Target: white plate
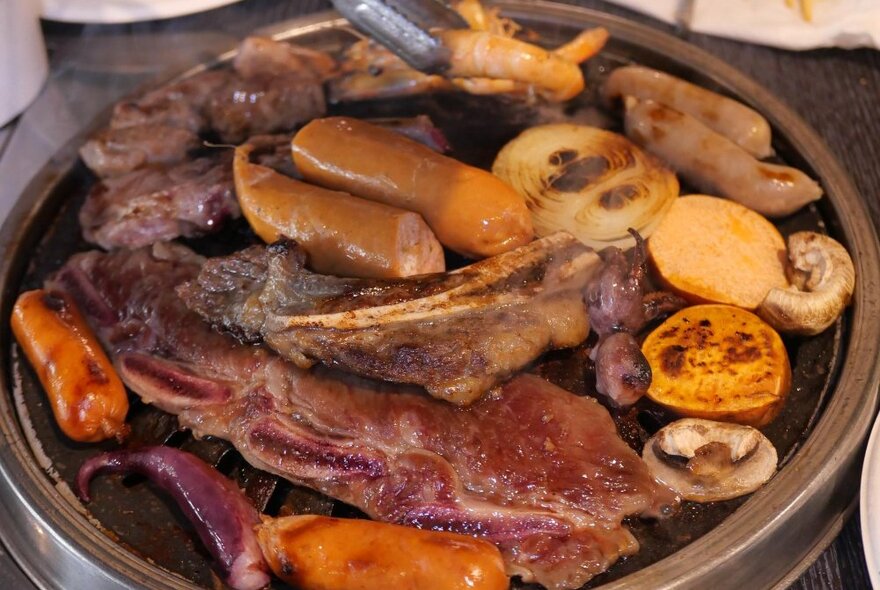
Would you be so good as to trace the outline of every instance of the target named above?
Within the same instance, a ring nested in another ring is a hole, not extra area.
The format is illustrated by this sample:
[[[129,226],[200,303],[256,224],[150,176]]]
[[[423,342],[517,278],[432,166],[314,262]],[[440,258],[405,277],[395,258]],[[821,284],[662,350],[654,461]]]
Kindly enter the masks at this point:
[[[880,589],[880,416],[874,423],[869,440],[863,465],[860,490],[860,521],[863,546],[867,567],[872,584],[875,589]]]
[[[139,21],[169,18],[203,11],[237,2],[241,0],[42,0],[42,18],[67,22],[92,23],[127,23]]]

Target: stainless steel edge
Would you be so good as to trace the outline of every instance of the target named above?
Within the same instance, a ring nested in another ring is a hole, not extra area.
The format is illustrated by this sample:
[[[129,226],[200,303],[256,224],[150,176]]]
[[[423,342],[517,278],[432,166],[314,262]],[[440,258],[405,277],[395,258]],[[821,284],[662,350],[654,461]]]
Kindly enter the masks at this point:
[[[857,489],[853,484],[858,453],[876,413],[880,370],[871,351],[880,341],[880,300],[869,297],[880,290],[880,247],[867,210],[847,176],[821,140],[800,119],[765,90],[720,60],[679,40],[619,18],[576,7],[521,0],[496,2],[510,15],[534,21],[606,26],[617,40],[646,46],[667,48],[667,57],[687,68],[699,68],[722,87],[747,97],[767,115],[776,131],[786,136],[797,151],[805,154],[824,185],[841,220],[841,229],[856,262],[858,282],[849,321],[848,354],[830,403],[803,448],[775,478],[716,529],[674,555],[602,588],[606,590],[629,588],[771,588],[805,565],[805,558],[832,539]],[[0,535],[21,567],[42,588],[91,588],[196,589],[193,584],[123,551],[67,500],[40,467],[25,441],[4,379],[0,384],[0,516]],[[8,319],[15,293],[12,289],[24,271],[21,255],[36,245],[24,242],[27,226],[53,207],[39,191],[69,170],[82,136],[69,143],[24,193],[37,196],[36,203],[19,201],[0,230],[0,314],[0,351],[10,346]],[[293,38],[339,25],[335,14],[327,12],[292,21],[278,37]]]
[[[0,391],[0,501],[0,537],[17,563],[38,587],[46,589],[90,588],[95,590],[181,588],[197,588],[191,584],[168,585],[155,583],[165,577],[171,581],[182,580],[124,551],[97,528],[63,496],[49,476],[41,469],[32,449],[28,446],[4,379]],[[31,182],[24,194],[37,195],[33,202],[20,200],[11,211],[0,231],[0,284],[6,286],[0,293],[0,349],[7,350],[10,345],[9,315],[16,293],[8,286],[15,284],[24,269],[15,263],[37,245],[27,238],[27,228],[57,205],[47,199],[52,180],[63,177],[76,162],[76,151],[85,134],[81,134],[69,142]],[[112,569],[105,567],[108,562],[114,564]]]

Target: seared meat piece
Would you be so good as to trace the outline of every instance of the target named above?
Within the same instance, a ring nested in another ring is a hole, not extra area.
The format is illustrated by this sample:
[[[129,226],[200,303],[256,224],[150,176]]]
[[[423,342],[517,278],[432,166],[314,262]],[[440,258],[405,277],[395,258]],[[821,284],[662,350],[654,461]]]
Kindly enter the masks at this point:
[[[283,42],[279,42],[263,37],[248,37],[241,43],[238,53],[233,62],[234,69],[243,77],[249,77],[266,74],[275,75],[290,73],[297,73],[302,77],[321,81],[333,73],[337,67],[335,61],[328,53]]]
[[[212,129],[226,142],[240,143],[252,135],[271,133],[292,129],[299,124],[324,115],[326,109],[322,81],[335,67],[333,59],[325,53],[257,37],[250,37],[241,44],[239,53],[233,63],[236,73],[207,100],[205,112]]]
[[[197,134],[213,130],[224,142],[239,143],[251,135],[291,129],[302,122],[323,115],[325,111],[322,79],[335,68],[335,61],[327,54],[265,39],[251,38],[244,42],[234,64],[235,69],[205,71],[187,79],[153,91],[138,99],[117,103],[109,128],[88,141],[79,152],[89,168],[103,178],[123,175],[147,164],[182,162],[189,151],[201,145]]]
[[[204,131],[207,123],[202,113],[202,109],[210,96],[219,89],[227,84],[233,73],[227,70],[212,70],[197,74],[190,78],[153,91],[136,100],[122,101],[115,105],[110,128],[122,128],[143,125],[154,125],[158,124],[185,129],[197,133]]]
[[[188,152],[200,146],[200,140],[196,134],[186,129],[158,124],[154,125],[141,125],[116,129],[106,129],[88,140],[79,150],[81,158],[94,173],[103,178],[121,176],[147,164],[169,164],[184,160]]]
[[[301,123],[324,115],[326,108],[322,85],[318,80],[294,72],[283,74],[260,73],[249,77],[235,76],[213,94],[206,104],[205,111],[210,126],[224,142],[240,143],[252,135],[276,132],[292,128]]]
[[[584,299],[585,287],[600,265],[598,257],[569,234],[559,233],[451,273],[390,280],[344,279],[314,274],[304,268],[305,256],[290,241],[269,247],[257,246],[225,258],[213,259],[206,264],[197,281],[186,284],[180,292],[189,306],[208,320],[251,340],[263,339],[272,348],[304,368],[316,361],[364,376],[424,386],[431,395],[458,404],[469,404],[549,349],[575,346],[586,338],[589,328]]]
[[[260,346],[245,345],[210,329],[175,296],[175,286],[196,277],[201,261],[184,247],[158,244],[149,251],[77,254],[60,270],[51,286],[71,293],[109,351],[125,383],[144,400],[179,416],[180,423],[198,433],[228,439],[251,464],[354,505],[379,520],[481,536],[499,545],[509,571],[554,589],[576,588],[623,556],[635,552],[639,545],[620,520],[631,514],[658,515],[674,502],[671,493],[657,485],[638,456],[620,440],[609,414],[591,398],[577,397],[534,376],[522,375],[465,410],[399,386],[384,385],[326,371],[306,372]]]
[[[231,151],[225,150],[212,157],[201,158],[168,168],[149,167],[136,170],[120,177],[106,179],[93,187],[79,213],[79,220],[86,240],[108,249],[121,247],[134,248],[182,236],[190,237],[214,231],[228,218],[236,218],[241,214],[234,193],[231,165]]]

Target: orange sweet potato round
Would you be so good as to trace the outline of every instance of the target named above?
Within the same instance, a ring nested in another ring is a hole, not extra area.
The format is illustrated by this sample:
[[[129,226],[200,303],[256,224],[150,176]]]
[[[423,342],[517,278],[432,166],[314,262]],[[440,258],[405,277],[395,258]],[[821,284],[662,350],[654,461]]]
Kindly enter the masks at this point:
[[[647,244],[649,257],[653,269],[663,287],[679,294],[693,303],[724,303],[752,310],[759,305],[771,288],[788,286],[785,270],[786,248],[783,238],[774,226],[758,213],[730,200],[702,195],[692,195],[677,199],[649,239]]]
[[[680,415],[732,422],[758,427],[770,423],[781,410],[791,385],[791,370],[787,353],[779,335],[759,317],[743,309],[726,305],[697,305],[680,311],[668,319],[649,335],[641,348],[652,370],[652,382],[647,393],[650,399]]]

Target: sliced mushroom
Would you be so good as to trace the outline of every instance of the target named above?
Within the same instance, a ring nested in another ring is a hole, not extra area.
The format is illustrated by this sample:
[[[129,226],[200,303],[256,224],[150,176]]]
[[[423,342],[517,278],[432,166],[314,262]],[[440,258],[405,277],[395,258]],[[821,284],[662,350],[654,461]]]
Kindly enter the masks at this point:
[[[803,335],[814,335],[823,331],[835,322],[849,302],[855,286],[855,272],[852,260],[844,247],[838,242],[828,236],[808,231],[793,233],[788,239],[789,263],[788,275],[793,285],[788,289],[774,288],[770,290],[757,310],[758,314],[773,327],[782,332]]]
[[[672,423],[661,429],[644,445],[643,458],[655,478],[669,487],[684,499],[696,502],[711,502],[731,499],[753,492],[763,485],[775,472],[777,463],[777,453],[771,442],[762,434],[752,427],[700,419],[686,418]]]

